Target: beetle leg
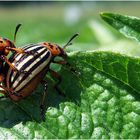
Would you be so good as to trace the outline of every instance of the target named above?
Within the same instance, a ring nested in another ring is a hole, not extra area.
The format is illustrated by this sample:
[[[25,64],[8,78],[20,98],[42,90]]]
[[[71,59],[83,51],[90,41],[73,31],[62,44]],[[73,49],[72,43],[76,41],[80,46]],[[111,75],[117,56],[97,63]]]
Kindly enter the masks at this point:
[[[1,59],[11,67],[13,71],[18,71],[14,65],[11,64],[13,63],[10,63],[6,57],[7,56],[1,55],[0,58]]]
[[[66,95],[58,88],[60,87],[58,87],[62,80],[60,75],[56,72],[50,69],[49,70],[50,74],[58,80],[58,81],[54,86],[55,90],[59,93],[57,94],[61,94],[60,95],[65,97]]]
[[[33,55],[37,55],[39,53],[32,51],[27,51],[20,48],[15,48],[7,47],[5,48],[11,51],[14,51],[18,53],[26,54]]]
[[[7,50],[14,51],[18,53],[23,53],[24,54],[25,53],[24,50],[20,48],[16,48],[6,47]]]
[[[48,86],[48,82],[44,80],[42,80],[41,83],[42,84],[44,85],[44,91],[43,95],[40,106],[40,111],[42,119],[44,120],[45,116],[45,108],[44,110],[45,106],[44,106],[47,93]]]
[[[63,60],[57,61],[53,60],[52,62],[58,64],[65,65],[69,67],[70,71],[75,73],[76,74],[80,74],[71,66],[72,65],[65,60]]]
[[[11,67],[12,70],[18,72],[18,73],[22,73],[27,74],[28,72],[23,70],[19,70],[11,63],[10,63],[6,57],[7,56],[1,55],[0,58]]]
[[[67,65],[68,62],[64,60],[57,61],[53,60],[52,62],[57,64],[66,65]]]

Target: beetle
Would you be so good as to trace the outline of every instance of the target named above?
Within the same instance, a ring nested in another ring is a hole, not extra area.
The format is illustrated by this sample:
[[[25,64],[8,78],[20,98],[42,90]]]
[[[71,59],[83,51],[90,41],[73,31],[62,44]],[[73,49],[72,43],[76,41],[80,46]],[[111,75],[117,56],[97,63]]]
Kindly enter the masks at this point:
[[[14,35],[14,40],[13,42],[8,39],[1,37],[0,38],[0,81],[1,83],[4,79],[4,75],[3,72],[4,74],[3,66],[4,62],[8,64],[11,68],[13,71],[17,71],[19,73],[25,73],[23,72],[27,73],[25,71],[19,70],[13,65],[11,63],[8,59],[7,56],[8,55],[10,51],[19,53],[24,54],[33,54],[31,55],[37,54],[32,51],[27,51],[20,48],[16,48],[15,46],[16,40],[16,36],[19,29],[21,25],[22,24],[18,24],[16,27]]]
[[[24,98],[28,96],[35,90],[39,83],[40,83],[44,84],[44,88],[45,88],[43,95],[43,96],[40,107],[41,111],[41,116],[44,116],[44,100],[45,100],[48,83],[48,82],[44,80],[45,75],[49,72],[53,76],[58,79],[58,81],[55,85],[55,89],[57,90],[59,94],[62,94],[58,87],[61,81],[61,78],[59,74],[50,68],[50,64],[53,63],[64,65],[69,65],[67,61],[66,62],[67,55],[65,51],[66,47],[72,44],[71,41],[79,34],[74,34],[76,35],[73,35],[65,46],[61,48],[59,45],[47,42],[45,42],[34,44],[27,45],[22,48],[23,50],[28,51],[33,51],[38,52],[36,56],[21,54],[17,53],[12,55],[12,56],[9,60],[17,69],[27,71],[27,73],[22,73],[14,72],[12,68],[7,65],[5,67],[5,77],[6,77],[2,88],[5,89],[0,92],[4,94],[4,96],[0,98],[7,97],[8,97],[14,101],[19,101]],[[56,56],[60,56],[63,60],[55,61]]]

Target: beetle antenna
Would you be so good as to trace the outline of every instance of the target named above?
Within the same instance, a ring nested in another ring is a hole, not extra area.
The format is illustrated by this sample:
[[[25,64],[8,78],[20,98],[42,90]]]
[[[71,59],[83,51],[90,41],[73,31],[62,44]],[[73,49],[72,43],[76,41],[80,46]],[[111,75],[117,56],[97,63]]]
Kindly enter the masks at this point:
[[[18,24],[16,27],[14,35],[14,45],[16,42],[16,36],[19,29],[21,25],[22,24]]]
[[[77,33],[73,35],[67,43],[67,44],[63,46],[63,50],[64,49],[68,46],[73,44],[72,43],[71,41],[80,34]]]

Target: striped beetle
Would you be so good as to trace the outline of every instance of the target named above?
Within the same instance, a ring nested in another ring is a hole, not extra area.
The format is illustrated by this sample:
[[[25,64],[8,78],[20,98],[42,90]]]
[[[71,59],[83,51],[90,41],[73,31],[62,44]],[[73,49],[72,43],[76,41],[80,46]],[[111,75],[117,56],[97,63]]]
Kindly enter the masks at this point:
[[[5,79],[3,89],[5,89],[0,91],[0,92],[4,94],[5,95],[0,98],[6,97],[10,98],[14,101],[19,101],[24,98],[28,96],[35,90],[39,83],[40,83],[44,84],[45,89],[40,107],[41,111],[41,116],[44,116],[44,101],[46,96],[47,84],[48,86],[47,81],[44,80],[45,74],[47,74],[47,72],[50,72],[50,74],[58,79],[58,81],[55,85],[55,89],[57,90],[59,94],[62,94],[57,85],[61,82],[61,78],[58,74],[58,73],[50,69],[50,65],[51,63],[62,64],[68,64],[66,60],[67,55],[65,51],[66,46],[73,44],[70,42],[79,34],[74,34],[71,38],[66,45],[62,48],[56,44],[54,44],[46,42],[35,44],[28,45],[22,48],[23,50],[28,51],[32,51],[37,52],[36,56],[22,54],[16,53],[8,60],[19,70],[27,71],[27,73],[20,73],[14,72],[7,64],[5,67]],[[60,61],[56,61],[54,57],[58,56],[64,59]]]
[[[35,53],[31,51],[27,51],[20,48],[16,48],[15,45],[16,39],[16,35],[18,30],[21,25],[22,24],[18,24],[16,27],[14,35],[14,40],[13,42],[8,39],[1,37],[0,38],[0,81],[1,83],[4,79],[3,68],[3,64],[4,62],[8,64],[11,68],[11,69],[20,73],[25,72],[21,70],[21,71],[19,70],[13,65],[11,63],[7,58],[6,56],[8,55],[10,51],[11,51],[24,54],[26,53],[27,54],[33,54]]]

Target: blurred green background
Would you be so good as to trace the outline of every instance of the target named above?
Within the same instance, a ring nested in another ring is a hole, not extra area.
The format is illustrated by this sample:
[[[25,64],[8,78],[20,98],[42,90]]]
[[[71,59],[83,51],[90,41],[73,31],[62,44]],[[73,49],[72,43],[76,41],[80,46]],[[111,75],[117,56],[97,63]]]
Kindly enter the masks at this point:
[[[81,35],[74,41],[73,45],[68,48],[68,51],[75,51],[81,50],[79,51],[92,50],[108,50],[126,53],[126,54],[140,56],[140,45],[134,41],[126,38],[119,33],[114,29],[105,23],[100,17],[99,12],[110,12],[140,17],[139,6],[140,6],[140,2],[96,2],[98,1],[88,2],[84,1],[78,2],[45,2],[0,2],[0,36],[11,39],[12,41],[15,27],[18,23],[22,23],[22,27],[18,33],[17,38],[17,42],[16,44],[18,48],[23,45],[45,41],[53,42],[58,44],[62,46],[66,43],[73,34],[78,32]]]

